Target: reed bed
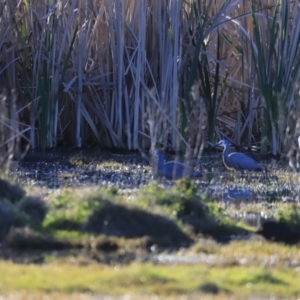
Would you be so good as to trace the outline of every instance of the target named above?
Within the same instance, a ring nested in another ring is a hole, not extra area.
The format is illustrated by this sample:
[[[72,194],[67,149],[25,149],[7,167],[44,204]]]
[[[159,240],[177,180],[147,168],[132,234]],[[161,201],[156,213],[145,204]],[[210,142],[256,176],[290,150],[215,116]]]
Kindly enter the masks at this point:
[[[145,149],[162,148],[192,152],[194,156],[200,157],[207,137],[212,142],[225,136],[237,145],[244,143],[261,145],[264,153],[271,149],[273,154],[288,153],[287,143],[293,143],[293,135],[287,136],[287,131],[294,132],[290,125],[296,124],[295,112],[298,108],[299,96],[299,46],[300,36],[299,5],[292,1],[251,1],[233,0],[225,1],[175,0],[141,1],[137,0],[59,1],[50,0],[38,1],[28,0],[11,1],[5,0],[0,4],[0,81],[3,88],[17,90],[16,110],[19,123],[16,137],[28,140],[32,148],[55,147],[59,145],[73,145],[77,147],[88,144],[97,143],[104,147],[117,147],[125,149]]]

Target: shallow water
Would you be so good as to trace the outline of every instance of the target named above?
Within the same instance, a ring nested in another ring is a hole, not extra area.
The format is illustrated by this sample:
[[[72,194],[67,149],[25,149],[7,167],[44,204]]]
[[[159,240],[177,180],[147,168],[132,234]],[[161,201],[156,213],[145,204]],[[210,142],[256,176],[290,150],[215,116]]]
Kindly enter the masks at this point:
[[[14,174],[18,182],[24,186],[43,188],[44,193],[51,193],[55,190],[66,187],[77,187],[96,186],[115,187],[121,189],[125,193],[130,193],[135,189],[150,182],[153,178],[150,163],[150,157],[134,152],[109,152],[96,148],[81,150],[51,150],[44,153],[31,150],[19,165]],[[199,188],[199,193],[205,194],[207,198],[223,205],[230,216],[238,221],[242,220],[250,225],[258,226],[262,220],[274,218],[278,206],[287,203],[299,203],[300,179],[299,175],[290,173],[285,164],[275,161],[263,161],[262,164],[270,170],[267,174],[261,173],[242,174],[241,172],[234,173],[226,170],[222,162],[221,153],[217,152],[212,154],[203,155],[200,162],[192,162],[197,170],[201,170],[204,174],[203,178],[195,181]],[[167,180],[162,180],[162,185],[171,186],[174,182]],[[166,156],[166,161],[173,160],[174,156]]]

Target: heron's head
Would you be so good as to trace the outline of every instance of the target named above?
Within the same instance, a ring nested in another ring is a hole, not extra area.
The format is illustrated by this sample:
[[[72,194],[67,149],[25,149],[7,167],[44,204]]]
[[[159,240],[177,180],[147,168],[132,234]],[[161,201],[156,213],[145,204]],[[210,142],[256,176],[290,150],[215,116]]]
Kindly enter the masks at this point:
[[[223,139],[224,140],[220,140],[215,146],[215,147],[220,146],[224,147],[224,148],[229,145],[229,142],[228,141]]]

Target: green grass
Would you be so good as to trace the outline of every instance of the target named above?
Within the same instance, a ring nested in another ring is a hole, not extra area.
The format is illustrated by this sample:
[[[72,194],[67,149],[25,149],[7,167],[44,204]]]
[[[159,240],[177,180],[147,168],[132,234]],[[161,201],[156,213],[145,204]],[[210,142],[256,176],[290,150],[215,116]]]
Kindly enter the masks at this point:
[[[273,295],[280,297],[291,297],[300,295],[300,273],[293,269],[284,268],[279,270],[268,267],[258,266],[247,267],[239,266],[216,267],[202,264],[184,265],[167,265],[143,264],[135,263],[123,266],[105,266],[96,264],[84,266],[73,265],[69,263],[53,263],[41,266],[35,265],[21,265],[0,261],[0,280],[1,284],[0,291],[5,292],[20,290],[35,292],[83,293],[118,295],[127,294],[153,294],[164,296],[200,293],[204,291],[214,293],[233,295],[240,297],[252,296],[267,297]]]
[[[195,233],[201,232],[207,235],[245,233],[250,230],[246,227],[231,221],[224,213],[224,209],[213,203],[207,202],[203,195],[198,193],[198,188],[189,181],[181,180],[176,186],[167,189],[154,182],[142,188],[135,195],[127,195],[119,194],[117,190],[104,188],[96,189],[86,189],[66,190],[59,196],[47,201],[49,205],[49,209],[42,224],[42,229],[53,234],[58,230],[71,231],[73,237],[75,232],[88,232],[94,234],[112,234],[117,231],[127,238],[135,238],[146,236],[161,238],[169,237],[174,241],[193,239]]]
[[[297,268],[300,260],[299,245],[292,246],[264,241],[262,237],[257,236],[250,240],[232,241],[228,243],[218,243],[213,237],[219,234],[223,235],[252,232],[256,229],[231,220],[221,203],[208,201],[198,192],[198,188],[189,181],[182,180],[169,189],[154,182],[132,193],[119,193],[118,189],[95,188],[66,189],[58,195],[52,194],[43,199],[27,197],[15,203],[6,200],[2,200],[2,206],[7,204],[13,216],[24,215],[27,228],[23,231],[19,228],[11,230],[9,234],[12,248],[9,260],[23,264],[0,260],[0,295],[21,293],[20,299],[42,298],[45,293],[56,299],[65,299],[75,295],[109,295],[115,296],[127,294],[134,295],[135,299],[148,299],[154,294],[162,298],[179,299],[181,295],[188,295],[188,299],[202,299],[211,296],[223,299],[230,297],[243,298],[248,296],[290,298],[300,295],[300,272]],[[154,244],[160,255],[173,255],[175,259],[196,259],[192,264],[164,264],[140,263],[135,259],[141,257],[152,258],[153,254],[150,249]],[[296,217],[298,209],[295,204],[279,203],[271,208],[277,210],[277,217],[297,226]],[[57,240],[66,242],[68,248],[55,252],[37,248],[33,252],[30,246],[48,243],[55,250]],[[32,222],[36,216],[41,222]]]

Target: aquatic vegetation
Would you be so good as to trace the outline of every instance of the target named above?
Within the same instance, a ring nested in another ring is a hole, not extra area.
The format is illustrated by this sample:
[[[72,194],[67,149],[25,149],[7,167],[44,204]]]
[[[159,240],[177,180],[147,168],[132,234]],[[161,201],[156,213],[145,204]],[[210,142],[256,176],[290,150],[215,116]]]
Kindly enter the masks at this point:
[[[0,250],[0,255],[15,262],[41,263],[48,268],[49,274],[42,274],[45,282],[49,276],[56,276],[56,265],[63,266],[64,272],[75,276],[82,265],[90,267],[89,272],[100,278],[104,276],[96,267],[109,272],[117,265],[125,272],[119,277],[116,271],[111,273],[109,283],[116,285],[114,292],[107,290],[108,283],[102,282],[100,287],[86,274],[80,286],[65,280],[65,286],[28,283],[25,287],[21,278],[18,274],[23,272],[22,267],[16,264],[13,268],[17,278],[14,285],[8,285],[10,291],[15,289],[37,293],[51,292],[65,295],[71,292],[77,294],[95,293],[124,294],[124,287],[135,295],[141,292],[141,286],[146,297],[153,293],[162,297],[172,294],[176,298],[183,294],[202,299],[206,295],[215,295],[221,298],[231,296],[244,297],[248,295],[269,296],[274,290],[277,296],[287,297],[297,294],[296,282],[298,265],[300,260],[298,246],[266,241],[263,237],[256,234],[258,221],[248,222],[246,216],[255,216],[263,220],[263,216],[285,222],[290,226],[298,226],[298,218],[299,204],[294,201],[295,195],[293,188],[298,179],[278,172],[268,182],[257,178],[248,179],[242,176],[232,176],[228,172],[212,174],[209,180],[205,177],[199,182],[184,179],[176,181],[149,181],[149,165],[135,171],[131,179],[125,173],[133,166],[126,160],[125,168],[118,172],[125,174],[110,181],[110,187],[98,186],[47,189],[43,197],[30,196],[30,188],[9,199],[0,199],[6,219],[1,217],[2,224],[7,220],[16,220],[8,224],[1,240],[3,246]],[[146,174],[147,183],[132,189],[124,189],[118,180],[137,180],[139,172]],[[92,168],[92,162],[81,160],[83,169]],[[170,268],[182,274],[180,278],[168,274]],[[106,170],[113,174],[114,166],[102,164]],[[37,271],[33,268],[31,275],[33,279]],[[0,269],[7,263],[0,260]],[[222,196],[227,193],[226,203]],[[122,168],[122,164],[118,162],[117,168]],[[214,176],[219,182],[210,180]],[[101,167],[96,172],[103,173]],[[5,250],[9,247],[9,257]],[[66,183],[73,178],[68,176]],[[191,279],[193,275],[198,280]],[[140,274],[136,270],[143,270]]]

